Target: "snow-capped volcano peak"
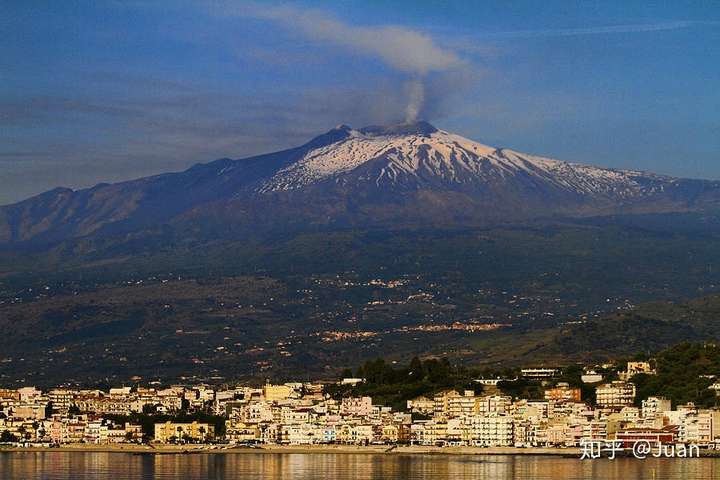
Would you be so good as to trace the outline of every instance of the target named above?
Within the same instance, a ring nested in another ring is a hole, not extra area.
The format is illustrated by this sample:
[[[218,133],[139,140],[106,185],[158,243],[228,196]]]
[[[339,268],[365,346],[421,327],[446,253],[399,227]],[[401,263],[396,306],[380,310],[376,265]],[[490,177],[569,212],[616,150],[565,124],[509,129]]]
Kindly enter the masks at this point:
[[[377,187],[400,187],[416,189],[431,186],[457,189],[480,188],[484,191],[506,187],[551,190],[573,194],[613,196],[625,198],[644,193],[656,187],[653,177],[637,172],[598,168],[529,155],[507,149],[497,149],[439,129],[425,121],[387,126],[374,126],[357,129],[342,125],[318,138],[300,159],[278,171],[260,186],[259,193],[295,190],[325,182],[342,185],[355,184],[368,184]]]
[[[411,174],[426,170],[425,174],[434,174],[452,179],[454,171],[477,172],[482,159],[492,156],[496,149],[438,129],[425,121],[387,126],[371,126],[356,130],[343,125],[329,132],[325,136],[335,132],[344,134],[339,140],[311,149],[299,160],[279,171],[260,188],[261,192],[297,189],[312,184],[324,181],[345,173],[351,172],[371,162],[379,166],[377,181],[397,179],[398,175]]]

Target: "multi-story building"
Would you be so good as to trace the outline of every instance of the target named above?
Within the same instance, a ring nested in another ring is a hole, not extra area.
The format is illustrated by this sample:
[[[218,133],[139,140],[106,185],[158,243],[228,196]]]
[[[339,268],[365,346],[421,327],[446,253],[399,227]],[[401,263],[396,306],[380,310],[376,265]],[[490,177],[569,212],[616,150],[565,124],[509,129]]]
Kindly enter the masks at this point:
[[[260,436],[257,425],[248,424],[231,419],[225,422],[226,427],[225,436],[226,440],[236,443],[258,441]]]
[[[348,416],[367,416],[371,414],[373,410],[372,399],[373,398],[365,396],[363,397],[350,397],[341,399],[340,414]]]
[[[407,401],[407,409],[412,412],[417,413],[424,415],[430,415],[434,412],[434,408],[435,404],[433,400],[428,398],[424,396],[421,396],[414,399]]]
[[[108,414],[143,411],[149,405],[148,413],[163,412],[163,404],[192,413],[197,410],[226,416],[225,439],[234,443],[242,442],[299,445],[330,443],[364,444],[373,443],[397,444],[407,442],[431,446],[527,447],[548,446],[576,446],[585,440],[652,438],[671,439],[691,444],[710,444],[720,438],[720,410],[700,410],[693,404],[680,405],[673,411],[668,399],[653,397],[643,400],[641,409],[634,406],[635,389],[632,383],[618,381],[597,387],[598,409],[581,402],[578,391],[562,383],[545,391],[546,400],[513,399],[499,394],[477,396],[471,389],[462,393],[452,390],[437,393],[431,398],[423,397],[408,401],[408,411],[427,414],[428,420],[414,419],[408,412],[395,412],[389,407],[374,405],[371,397],[330,398],[312,384],[290,383],[283,385],[268,385],[264,388],[236,387],[215,390],[206,386],[190,387],[176,386],[163,390],[141,387],[114,388],[109,391],[54,389],[46,394],[32,387],[0,391],[0,433],[9,431],[10,437],[23,442],[85,443],[102,444],[142,441],[143,433],[140,425],[119,425],[109,421]],[[202,442],[214,437],[214,427],[206,423],[172,422],[155,424],[153,434],[156,442]],[[52,402],[57,408],[45,408]]]
[[[72,404],[74,396],[74,392],[68,389],[51,389],[48,393],[48,399],[52,406],[53,411],[62,414],[66,414]]]
[[[470,418],[470,422],[472,431],[472,445],[484,447],[513,446],[514,442],[513,421],[511,416],[505,414],[493,413],[482,415],[475,415]]]
[[[493,395],[477,398],[476,405],[475,413],[482,415],[496,413],[508,413],[512,404],[512,397],[501,395]]]
[[[42,420],[42,419],[46,418],[47,403],[43,401],[39,402],[16,402],[9,410],[9,416],[13,418],[20,419]]]
[[[620,408],[634,404],[636,389],[633,383],[621,381],[614,381],[612,382],[598,386],[596,390],[596,395],[597,405],[601,407],[612,408]]]
[[[165,443],[189,441],[205,441],[214,437],[214,425],[196,422],[188,423],[167,422],[163,423],[158,423],[154,425],[154,441],[161,443]]]
[[[438,393],[434,395],[433,399],[434,405],[434,414],[437,415],[447,417],[449,414],[449,403],[451,398],[458,397],[461,395],[455,390],[447,390]]]
[[[666,412],[671,411],[671,401],[662,397],[649,397],[641,402],[641,414],[643,418],[653,418]]]
[[[449,396],[447,399],[447,416],[450,418],[455,418],[463,416],[470,416],[477,412],[477,404],[480,399],[475,396],[475,392],[471,390],[466,390],[462,396]]]
[[[637,362],[628,362],[627,364],[626,371],[622,372],[619,372],[619,378],[622,380],[627,381],[631,379],[634,375],[640,374],[644,374],[653,375],[656,373],[649,362],[641,361]]]
[[[321,443],[323,439],[323,432],[320,426],[307,423],[301,423],[303,424],[283,425],[279,425],[278,438],[278,443],[290,445],[308,445]]]
[[[720,436],[720,411],[712,410],[700,410],[696,412],[686,415],[683,419],[679,426],[678,435],[678,439],[682,442],[705,445],[714,442],[717,437]]]
[[[38,397],[42,396],[42,391],[34,387],[30,386],[31,387],[24,387],[17,389],[18,400],[22,402],[26,402],[31,401]]]
[[[603,420],[591,420],[582,424],[582,438],[588,440],[603,440],[607,438],[607,422]]]
[[[546,389],[544,393],[544,398],[549,401],[562,402],[581,402],[581,390],[578,388],[572,388],[566,383],[560,382],[553,388]]]

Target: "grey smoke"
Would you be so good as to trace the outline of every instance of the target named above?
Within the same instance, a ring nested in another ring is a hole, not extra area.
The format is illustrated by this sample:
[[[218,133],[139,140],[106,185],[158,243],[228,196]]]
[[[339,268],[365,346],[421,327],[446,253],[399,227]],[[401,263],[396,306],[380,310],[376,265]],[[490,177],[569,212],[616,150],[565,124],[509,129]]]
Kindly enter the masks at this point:
[[[424,85],[421,79],[415,79],[407,83],[406,87],[408,95],[408,102],[405,113],[405,123],[411,123],[417,121],[424,103]]]
[[[426,93],[425,82],[428,75],[463,68],[466,64],[455,52],[437,45],[433,38],[426,34],[400,26],[389,25],[379,26],[361,26],[351,25],[317,10],[310,10],[289,6],[271,6],[259,4],[250,4],[236,5],[229,3],[215,4],[217,14],[257,18],[273,21],[281,24],[286,28],[299,32],[308,38],[342,47],[356,54],[379,59],[395,70],[408,74],[411,78],[405,86],[408,100],[405,110],[405,121],[415,121],[423,111]]]

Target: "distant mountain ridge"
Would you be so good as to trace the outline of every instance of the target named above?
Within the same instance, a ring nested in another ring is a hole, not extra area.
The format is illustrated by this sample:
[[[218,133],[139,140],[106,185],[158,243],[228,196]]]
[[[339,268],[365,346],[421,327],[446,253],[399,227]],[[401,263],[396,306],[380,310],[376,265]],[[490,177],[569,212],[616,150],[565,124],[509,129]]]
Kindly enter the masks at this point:
[[[720,182],[680,179],[643,172],[592,167],[490,147],[436,128],[426,122],[368,127],[357,130],[343,124],[297,148],[239,160],[223,159],[193,166],[187,170],[79,190],[58,188],[12,205],[0,207],[0,243],[9,246],[20,244],[52,245],[72,239],[135,235],[164,226],[185,235],[212,235],[220,227],[234,235],[287,226],[332,225],[394,226],[401,225],[481,225],[503,222],[521,222],[529,219],[613,214],[681,212],[716,208],[720,203]]]

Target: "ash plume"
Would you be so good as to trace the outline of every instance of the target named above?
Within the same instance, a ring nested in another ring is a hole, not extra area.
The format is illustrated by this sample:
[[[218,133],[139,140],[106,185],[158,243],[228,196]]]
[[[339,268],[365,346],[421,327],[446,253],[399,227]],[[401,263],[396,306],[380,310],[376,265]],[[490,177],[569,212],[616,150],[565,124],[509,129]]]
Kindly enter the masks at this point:
[[[408,103],[405,112],[405,123],[412,123],[418,120],[424,103],[424,85],[421,79],[414,79],[406,84],[406,88],[408,95]]]
[[[461,69],[467,65],[455,52],[437,44],[431,36],[418,31],[395,25],[365,26],[351,25],[320,11],[303,9],[288,5],[280,6],[270,6],[256,3],[239,5],[222,3],[218,14],[257,18],[277,22],[286,28],[300,33],[308,38],[343,48],[355,54],[378,59],[393,69],[408,76],[409,80],[404,85],[407,97],[404,115],[406,122],[415,121],[423,114],[426,96],[425,80],[431,75]]]

